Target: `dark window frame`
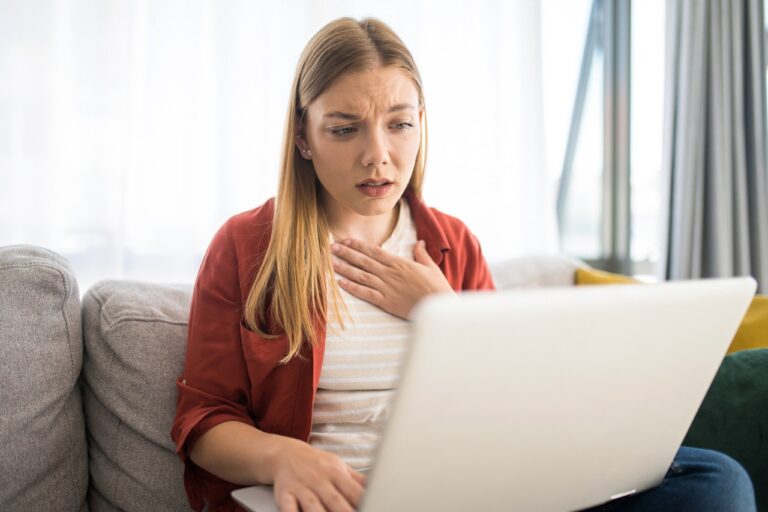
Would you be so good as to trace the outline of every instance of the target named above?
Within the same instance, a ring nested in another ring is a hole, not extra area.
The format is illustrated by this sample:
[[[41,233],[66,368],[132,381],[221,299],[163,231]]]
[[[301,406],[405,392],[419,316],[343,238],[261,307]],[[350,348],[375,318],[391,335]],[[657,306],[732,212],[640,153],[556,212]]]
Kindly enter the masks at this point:
[[[566,205],[569,198],[574,160],[580,132],[593,58],[597,52],[602,52],[604,65],[603,116],[602,206],[600,220],[600,247],[598,259],[581,258],[592,266],[617,273],[627,274],[652,272],[652,262],[633,262],[630,254],[631,238],[630,142],[631,58],[631,0],[593,0],[565,153],[557,200],[557,214],[559,233],[562,241],[567,226]]]

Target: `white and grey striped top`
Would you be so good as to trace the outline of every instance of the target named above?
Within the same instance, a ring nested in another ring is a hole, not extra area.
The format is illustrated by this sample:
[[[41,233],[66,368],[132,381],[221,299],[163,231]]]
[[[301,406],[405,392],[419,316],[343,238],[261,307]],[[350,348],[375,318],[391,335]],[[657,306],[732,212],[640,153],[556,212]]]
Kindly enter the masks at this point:
[[[352,467],[358,469],[370,467],[381,429],[389,415],[390,403],[399,378],[401,365],[410,340],[410,326],[408,322],[340,289],[341,296],[349,311],[350,317],[344,317],[346,330],[342,331],[333,314],[333,295],[329,296],[329,310],[324,360],[313,410],[313,421],[309,441],[312,446],[336,454]],[[413,260],[413,247],[417,240],[415,226],[406,200],[401,199],[398,221],[390,237],[382,244],[382,248],[398,256]],[[340,313],[344,315],[343,307],[339,305]],[[335,274],[336,280],[342,276]]]

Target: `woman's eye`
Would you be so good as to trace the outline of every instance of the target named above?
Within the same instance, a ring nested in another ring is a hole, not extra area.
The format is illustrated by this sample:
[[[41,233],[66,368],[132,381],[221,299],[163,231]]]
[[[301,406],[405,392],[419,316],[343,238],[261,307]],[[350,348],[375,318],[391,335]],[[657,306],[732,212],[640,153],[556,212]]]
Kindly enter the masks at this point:
[[[413,127],[414,126],[412,123],[408,122],[402,122],[394,125],[396,129],[401,130],[405,130]]]
[[[343,127],[341,128],[331,128],[330,130],[332,134],[339,136],[344,136],[349,135],[355,131],[355,127]]]

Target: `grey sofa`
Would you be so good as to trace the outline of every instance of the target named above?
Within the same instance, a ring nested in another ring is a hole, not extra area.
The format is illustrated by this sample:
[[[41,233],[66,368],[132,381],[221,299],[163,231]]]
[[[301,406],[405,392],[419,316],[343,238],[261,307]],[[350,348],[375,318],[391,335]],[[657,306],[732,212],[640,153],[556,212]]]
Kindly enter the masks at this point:
[[[70,264],[60,255],[44,248],[29,246],[0,247],[0,432],[0,511],[175,511],[189,510],[182,484],[182,467],[169,436],[175,408],[175,380],[182,370],[191,287],[126,281],[102,281],[86,291],[81,301],[76,277]],[[571,284],[576,263],[564,258],[520,260],[493,268],[498,287]]]
[[[142,511],[189,510],[182,484],[182,467],[169,436],[175,405],[175,379],[182,369],[191,286],[179,287],[124,281],[105,281],[94,285],[81,300],[73,269],[65,259],[49,250],[28,246],[0,247],[0,403],[4,409],[0,418],[0,511],[50,511],[111,510]]]
[[[0,468],[0,511],[189,511],[182,484],[182,467],[169,436],[175,408],[175,379],[182,371],[191,285],[177,286],[127,281],[103,281],[90,288],[81,299],[73,268],[64,258],[47,249],[30,246],[0,246]],[[577,261],[555,257],[520,259],[491,266],[497,288],[573,285]]]

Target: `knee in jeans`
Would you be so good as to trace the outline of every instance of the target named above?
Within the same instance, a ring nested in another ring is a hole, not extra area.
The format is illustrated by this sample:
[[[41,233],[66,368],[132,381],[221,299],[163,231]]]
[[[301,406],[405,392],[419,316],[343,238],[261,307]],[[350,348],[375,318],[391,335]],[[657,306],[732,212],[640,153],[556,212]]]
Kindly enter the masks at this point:
[[[752,496],[754,491],[752,485],[751,478],[741,464],[729,456],[719,452],[711,451],[711,460],[712,484],[720,488],[724,494],[729,494],[736,498],[742,496]]]

